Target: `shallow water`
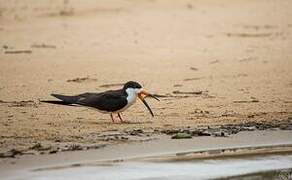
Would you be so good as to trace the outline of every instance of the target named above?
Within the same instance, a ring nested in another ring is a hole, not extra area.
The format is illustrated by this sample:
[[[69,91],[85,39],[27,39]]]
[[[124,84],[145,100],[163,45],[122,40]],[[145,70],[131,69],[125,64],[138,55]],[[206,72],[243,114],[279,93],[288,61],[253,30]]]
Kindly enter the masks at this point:
[[[255,156],[249,157],[225,158],[204,160],[161,162],[130,161],[120,162],[115,162],[84,164],[75,165],[66,167],[32,171],[24,175],[20,178],[15,178],[18,180],[25,180],[29,179],[36,180],[44,180],[48,179],[61,180],[66,179],[77,180],[84,179],[89,180],[98,179],[109,180],[113,179],[126,180],[138,180],[153,179],[157,180],[164,179],[170,180],[191,179],[216,179],[220,178],[235,179],[281,179],[281,170],[286,169],[292,169],[292,155],[284,155]]]

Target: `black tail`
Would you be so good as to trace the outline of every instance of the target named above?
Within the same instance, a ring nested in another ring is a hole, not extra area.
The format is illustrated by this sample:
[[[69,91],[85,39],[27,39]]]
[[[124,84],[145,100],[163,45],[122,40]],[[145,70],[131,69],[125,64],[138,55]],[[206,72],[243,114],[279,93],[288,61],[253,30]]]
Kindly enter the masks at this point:
[[[56,97],[56,98],[61,100],[67,103],[72,104],[76,103],[77,102],[79,98],[76,96],[68,96],[57,94],[50,94],[55,97]]]
[[[74,104],[78,101],[78,97],[76,96],[68,96],[56,94],[50,94],[55,97],[57,97],[55,98],[62,100],[60,101],[52,100],[40,101],[42,102],[54,104],[65,105],[70,105]]]
[[[74,106],[70,103],[64,102],[64,101],[50,100],[43,100],[45,101],[41,100],[40,102],[48,103],[53,104],[63,105]]]

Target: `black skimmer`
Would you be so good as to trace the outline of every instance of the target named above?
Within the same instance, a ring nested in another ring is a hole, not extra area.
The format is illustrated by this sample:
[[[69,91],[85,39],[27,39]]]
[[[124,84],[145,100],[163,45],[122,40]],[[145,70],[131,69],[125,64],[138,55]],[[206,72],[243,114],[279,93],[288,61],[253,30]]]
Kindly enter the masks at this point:
[[[99,93],[85,93],[73,96],[69,96],[57,94],[51,94],[51,95],[62,101],[40,101],[43,102],[64,105],[79,105],[94,108],[103,113],[109,113],[113,122],[114,122],[113,113],[117,114],[121,122],[124,122],[120,114],[120,113],[124,111],[136,102],[137,97],[142,101],[149,111],[152,116],[154,115],[151,109],[145,100],[146,97],[151,97],[159,101],[159,99],[153,95],[145,91],[139,83],[132,81],[128,81],[130,82],[125,83],[122,89],[115,90],[111,90]]]

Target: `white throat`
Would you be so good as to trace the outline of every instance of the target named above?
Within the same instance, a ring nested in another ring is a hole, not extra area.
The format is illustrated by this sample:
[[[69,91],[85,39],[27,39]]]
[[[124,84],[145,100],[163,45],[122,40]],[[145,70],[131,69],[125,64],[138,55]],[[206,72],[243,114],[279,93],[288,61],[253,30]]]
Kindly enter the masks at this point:
[[[126,90],[127,96],[128,94],[127,98],[128,106],[129,106],[135,103],[139,92],[141,90],[139,89],[131,88],[127,88]]]

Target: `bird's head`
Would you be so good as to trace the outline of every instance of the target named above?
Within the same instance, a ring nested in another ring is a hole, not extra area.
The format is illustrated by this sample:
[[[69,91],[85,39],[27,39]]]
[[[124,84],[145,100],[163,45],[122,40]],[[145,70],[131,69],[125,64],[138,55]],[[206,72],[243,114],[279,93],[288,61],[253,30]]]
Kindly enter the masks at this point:
[[[144,90],[141,85],[137,82],[133,81],[130,81],[126,83],[125,84],[123,88],[125,92],[126,91],[128,95],[131,94],[135,94],[136,96],[137,97],[142,101],[147,108],[153,117],[154,115],[151,109],[145,100],[146,97],[151,97],[159,101],[159,99],[153,95]]]

